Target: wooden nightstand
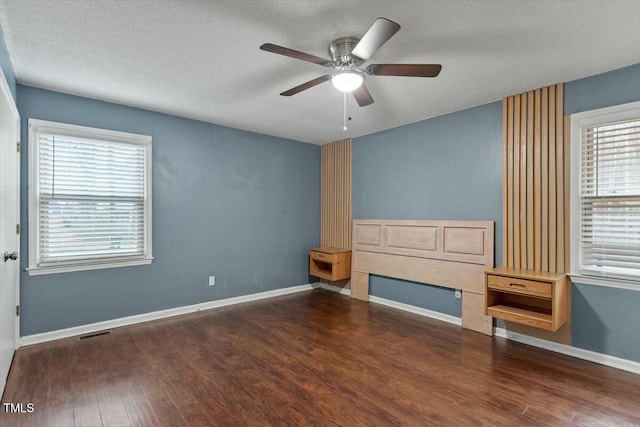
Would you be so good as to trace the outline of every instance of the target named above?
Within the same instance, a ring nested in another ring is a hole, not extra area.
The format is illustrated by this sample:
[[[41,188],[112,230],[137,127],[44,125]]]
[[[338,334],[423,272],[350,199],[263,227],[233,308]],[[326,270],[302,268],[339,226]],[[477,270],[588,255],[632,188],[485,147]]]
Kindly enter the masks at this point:
[[[351,250],[328,247],[320,247],[310,249],[310,260],[309,269],[310,275],[331,281],[336,281],[350,278],[351,268]]]
[[[556,331],[567,321],[569,314],[569,278],[564,274],[533,271],[502,267],[485,271],[485,311],[486,315],[551,331]]]

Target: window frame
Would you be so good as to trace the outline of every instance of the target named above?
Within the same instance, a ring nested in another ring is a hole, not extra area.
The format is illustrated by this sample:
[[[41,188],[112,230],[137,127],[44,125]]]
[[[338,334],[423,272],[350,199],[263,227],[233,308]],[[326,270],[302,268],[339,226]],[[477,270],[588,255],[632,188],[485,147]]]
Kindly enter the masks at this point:
[[[102,269],[152,264],[152,136],[110,130],[42,120],[30,118],[28,122],[29,141],[28,148],[28,209],[29,229],[28,233],[29,253],[29,266],[26,271],[31,275],[38,275]],[[40,265],[40,218],[38,214],[39,198],[39,133],[56,133],[74,137],[88,138],[122,144],[139,145],[144,147],[144,167],[145,171],[144,186],[144,255],[88,259],[58,262],[46,265]]]
[[[571,114],[570,165],[570,233],[571,240],[570,249],[570,277],[574,283],[635,290],[640,291],[640,282],[631,278],[612,277],[605,274],[600,275],[588,274],[581,271],[582,261],[581,220],[581,173],[582,127],[598,125],[640,117],[640,101],[628,103]]]

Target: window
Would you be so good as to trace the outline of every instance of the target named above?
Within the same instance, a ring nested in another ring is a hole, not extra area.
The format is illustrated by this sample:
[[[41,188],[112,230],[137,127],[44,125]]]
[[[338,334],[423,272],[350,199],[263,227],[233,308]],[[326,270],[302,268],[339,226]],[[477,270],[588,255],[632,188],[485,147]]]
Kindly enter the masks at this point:
[[[572,276],[579,276],[578,282],[629,287],[639,286],[640,274],[640,101],[629,104],[601,109],[572,115],[571,192]]]
[[[146,264],[151,263],[151,137],[140,135],[29,119],[29,274],[42,274]]]

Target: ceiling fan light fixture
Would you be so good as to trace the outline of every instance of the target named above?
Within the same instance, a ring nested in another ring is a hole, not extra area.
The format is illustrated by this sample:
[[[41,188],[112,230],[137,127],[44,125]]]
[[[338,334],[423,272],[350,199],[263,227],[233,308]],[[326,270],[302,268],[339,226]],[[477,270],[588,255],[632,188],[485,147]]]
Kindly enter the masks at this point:
[[[364,78],[362,74],[355,71],[349,70],[351,71],[341,71],[340,73],[336,74],[331,77],[331,82],[334,87],[338,90],[344,92],[352,92],[357,89],[363,84]]]

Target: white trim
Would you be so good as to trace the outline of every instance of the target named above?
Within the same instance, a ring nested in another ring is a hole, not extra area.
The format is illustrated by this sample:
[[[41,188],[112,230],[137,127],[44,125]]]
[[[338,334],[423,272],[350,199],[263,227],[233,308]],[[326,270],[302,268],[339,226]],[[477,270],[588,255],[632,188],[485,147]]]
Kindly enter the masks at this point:
[[[494,332],[495,336],[511,340],[536,347],[570,356],[626,371],[640,375],[640,363],[592,351],[553,342],[541,339],[495,327]],[[369,301],[445,322],[461,326],[461,318],[414,306],[370,295]],[[341,293],[350,294],[351,291],[325,284],[318,284],[321,288]]]
[[[558,353],[604,365],[637,374],[640,374],[640,363],[633,361],[612,356],[563,344],[553,342],[510,331],[495,327],[495,336],[504,338],[518,342]]]
[[[72,272],[92,270],[112,268],[126,267],[152,264],[153,258],[144,258],[142,259],[126,260],[102,263],[98,262],[83,264],[53,266],[30,268],[32,267],[27,268],[26,270],[30,276]]]
[[[3,70],[0,67],[0,89],[7,98],[13,102],[9,102],[11,112],[14,116],[20,118],[19,113],[17,108],[16,101],[13,96],[9,87],[9,85]]]
[[[461,326],[462,322],[461,318],[454,316],[423,308],[375,296],[369,294],[369,302],[387,306],[422,316],[442,321],[456,325]],[[350,289],[341,288],[331,285],[320,283],[317,284],[324,289],[342,294],[349,295],[351,294]]]
[[[63,329],[25,336],[20,339],[20,346],[27,346],[62,339],[99,331],[172,317],[206,310],[259,300],[305,291],[313,289],[312,284],[306,284],[295,286],[263,292],[191,305],[162,310],[110,320]]]
[[[138,134],[92,127],[82,126],[44,120],[29,118],[28,123],[29,128],[37,128],[39,132],[50,133],[63,133],[69,136],[92,139],[100,139],[112,142],[123,143],[128,145],[133,144],[144,146],[152,143],[152,136],[146,135]]]
[[[29,230],[28,234],[29,248],[29,265],[26,271],[31,275],[39,275],[132,266],[151,264],[153,259],[152,250],[152,136],[110,130],[28,118],[28,138],[29,142],[28,159],[28,200]],[[63,262],[47,265],[38,265],[40,257],[38,235],[40,228],[40,218],[38,214],[39,180],[39,147],[38,133],[58,133],[81,138],[98,139],[118,144],[137,145],[144,148],[145,162],[144,237],[145,252],[143,258],[129,258],[125,257],[101,262],[99,258],[80,261]]]
[[[15,98],[11,92],[4,70],[0,66],[0,91],[5,98],[9,101],[8,106],[14,121],[15,129],[15,143],[21,142],[21,121]],[[17,221],[21,224],[20,205],[20,198],[21,190],[20,186],[21,164],[21,153],[16,153],[17,157],[16,166],[16,173],[18,177],[16,185],[16,191],[18,202],[16,207],[17,213]],[[20,342],[20,316],[14,316],[14,349],[18,349]],[[15,285],[16,286],[15,293],[16,298],[15,305],[20,306],[20,274],[18,269],[17,279]],[[16,240],[16,251],[21,255],[21,237],[19,234]]]
[[[570,244],[570,264],[571,268],[570,277],[578,283],[600,286],[640,290],[636,280],[632,278],[617,279],[610,276],[599,278],[586,276],[580,271],[582,254],[580,233],[581,223],[581,161],[582,127],[603,123],[624,120],[636,117],[640,108],[640,100],[629,103],[571,114],[570,144],[570,241],[577,244]]]
[[[317,287],[319,287],[323,289],[349,296],[351,295],[351,291],[349,288],[345,288],[323,283],[317,282],[319,283],[313,284]]]
[[[622,280],[606,277],[602,277],[588,276],[576,274],[570,274],[570,277],[573,284],[597,286],[615,288],[628,290],[639,291],[640,293],[640,285],[636,282],[626,280]]]
[[[462,318],[423,308],[391,300],[370,295],[369,297],[369,301],[375,303],[398,309],[433,319],[442,321],[459,326],[462,326]]]

